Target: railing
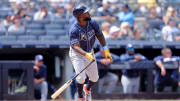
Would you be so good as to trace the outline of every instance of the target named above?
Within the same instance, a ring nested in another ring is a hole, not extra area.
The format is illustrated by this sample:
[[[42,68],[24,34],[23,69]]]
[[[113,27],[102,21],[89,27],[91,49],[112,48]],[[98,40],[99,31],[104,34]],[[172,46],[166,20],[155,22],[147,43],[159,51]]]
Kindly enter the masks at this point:
[[[98,93],[98,85],[96,85],[93,89],[94,91],[92,92],[97,92],[92,96],[97,99],[107,99],[105,98],[112,99],[126,99],[131,98],[142,99],[174,99],[179,97],[180,95],[180,94],[172,92],[171,93],[167,92],[160,93],[156,92],[155,93],[154,80],[154,76],[153,71],[158,68],[155,64],[155,62],[151,61],[142,61],[138,62],[123,62],[115,63],[110,65],[109,68],[105,68],[113,71],[121,71],[123,69],[132,69],[147,70],[147,76],[146,80],[147,80],[146,92],[140,92],[136,94],[126,94],[118,93],[106,94]],[[167,63],[163,63],[165,68],[168,69],[178,69],[179,63],[177,62],[169,62]],[[100,63],[98,63],[99,68],[100,68],[103,69]]]

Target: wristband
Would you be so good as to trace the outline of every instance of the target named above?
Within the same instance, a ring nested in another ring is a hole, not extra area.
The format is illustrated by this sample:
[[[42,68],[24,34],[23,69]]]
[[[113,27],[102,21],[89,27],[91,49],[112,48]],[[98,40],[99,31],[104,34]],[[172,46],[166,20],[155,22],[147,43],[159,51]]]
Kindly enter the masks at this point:
[[[108,46],[104,46],[103,48],[104,50],[108,50]]]

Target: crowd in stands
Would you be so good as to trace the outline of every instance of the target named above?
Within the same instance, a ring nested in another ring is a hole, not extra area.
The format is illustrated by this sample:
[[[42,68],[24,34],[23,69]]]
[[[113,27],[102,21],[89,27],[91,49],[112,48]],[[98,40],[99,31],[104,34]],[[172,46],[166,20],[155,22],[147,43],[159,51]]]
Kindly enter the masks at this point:
[[[16,32],[22,33],[26,35],[28,34],[28,30],[38,30],[40,29],[45,30],[45,33],[48,33],[48,29],[54,29],[58,30],[56,34],[60,33],[62,35],[67,35],[68,26],[74,23],[75,19],[72,15],[72,11],[75,6],[80,4],[88,6],[91,9],[90,12],[93,18],[97,20],[101,26],[106,38],[108,39],[123,40],[143,40],[154,41],[163,40],[172,42],[173,41],[180,41],[180,23],[179,25],[180,18],[179,9],[177,5],[180,3],[178,0],[173,1],[165,0],[132,0],[128,1],[124,0],[96,0],[98,1],[74,0],[13,0],[5,1],[2,0],[2,5],[0,8],[1,13],[0,16],[0,21],[1,19],[0,26],[1,32],[5,32],[4,35],[11,35]],[[51,23],[51,27],[44,27],[50,25]],[[52,24],[57,24],[53,26]]]

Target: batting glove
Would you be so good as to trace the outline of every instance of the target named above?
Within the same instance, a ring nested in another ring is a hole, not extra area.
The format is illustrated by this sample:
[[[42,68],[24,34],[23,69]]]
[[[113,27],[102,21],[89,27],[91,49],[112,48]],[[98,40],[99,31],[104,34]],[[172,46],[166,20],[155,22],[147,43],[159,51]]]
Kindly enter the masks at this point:
[[[96,60],[94,57],[93,53],[87,53],[86,52],[85,57],[91,61]]]
[[[113,61],[113,60],[109,50],[107,46],[102,47],[104,48],[104,50],[105,58],[109,58],[112,63]]]

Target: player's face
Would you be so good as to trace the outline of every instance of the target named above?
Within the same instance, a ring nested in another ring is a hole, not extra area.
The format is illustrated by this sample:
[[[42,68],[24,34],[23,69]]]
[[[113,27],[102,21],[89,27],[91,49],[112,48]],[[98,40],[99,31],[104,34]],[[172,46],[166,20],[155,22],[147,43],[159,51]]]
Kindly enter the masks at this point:
[[[81,19],[84,21],[90,21],[91,19],[90,14],[87,12],[81,15]]]
[[[42,66],[43,62],[44,61],[39,61],[35,60],[35,65],[39,67]]]
[[[176,23],[175,21],[169,21],[169,25],[173,27],[177,24]]]
[[[163,52],[163,56],[166,57],[171,57],[172,55],[172,54],[171,50],[167,50]]]

